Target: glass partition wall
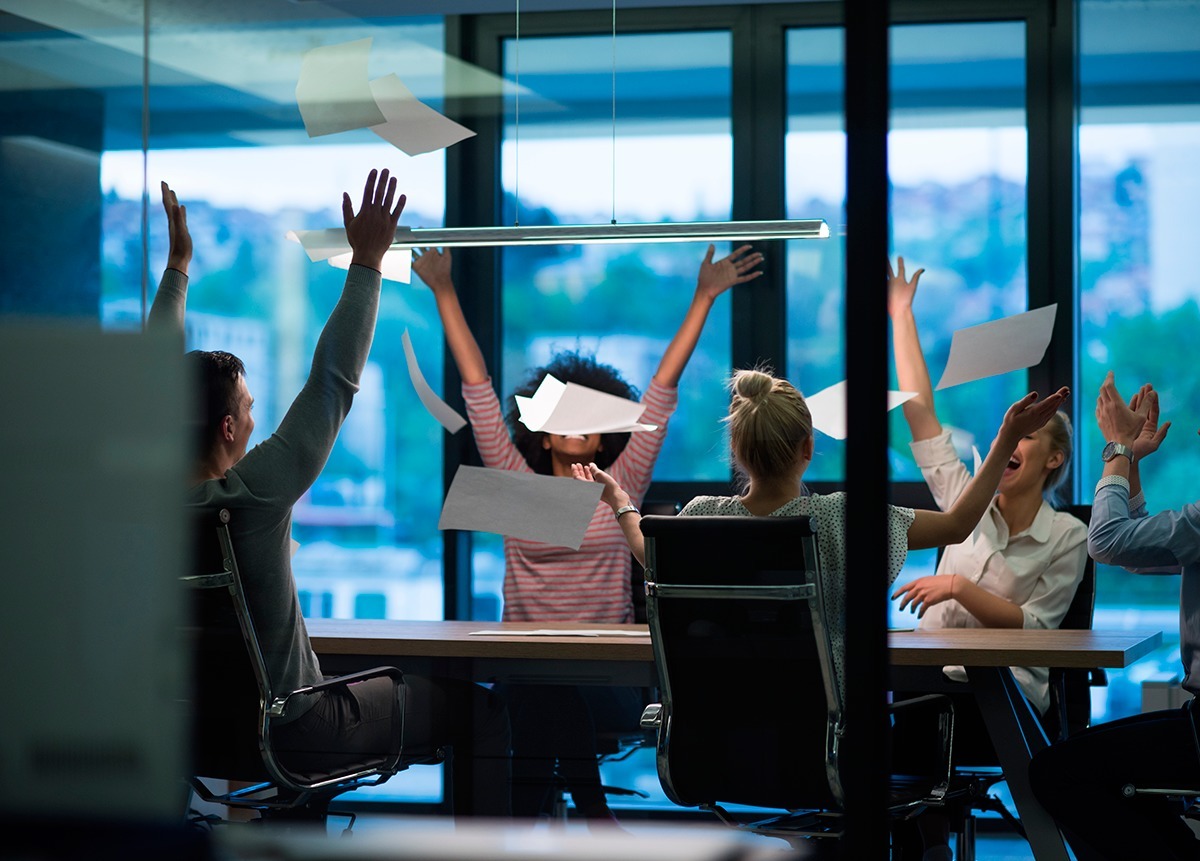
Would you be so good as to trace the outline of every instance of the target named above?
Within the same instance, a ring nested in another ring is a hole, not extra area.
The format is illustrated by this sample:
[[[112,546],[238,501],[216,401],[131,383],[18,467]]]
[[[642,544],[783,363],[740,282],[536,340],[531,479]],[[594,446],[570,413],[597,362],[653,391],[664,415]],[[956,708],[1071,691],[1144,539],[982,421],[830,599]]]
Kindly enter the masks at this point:
[[[250,1],[201,7],[178,0],[136,4],[98,0],[0,0],[0,180],[6,253],[0,261],[0,315],[69,317],[118,331],[141,326],[167,256],[158,182],[167,180],[187,205],[196,247],[189,294],[188,347],[232,349],[247,361],[260,438],[274,427],[305,377],[314,342],[345,275],[306,256],[287,231],[338,225],[341,191],[357,192],[369,167],[391,167],[410,199],[402,224],[432,227],[465,213],[455,225],[824,217],[835,233],[831,240],[764,243],[766,276],[718,303],[680,386],[680,400],[650,497],[682,503],[698,492],[729,492],[731,475],[719,420],[726,408],[722,382],[734,365],[771,364],[811,394],[845,377],[846,309],[844,287],[845,168],[843,31],[836,2],[621,10],[614,23],[608,9],[529,15],[517,41],[508,4],[480,17],[444,3],[425,17],[397,16],[394,4]],[[1188,256],[1199,182],[1193,156],[1200,139],[1200,0],[1150,0],[1134,8],[1114,0],[979,2],[892,2],[891,251],[926,269],[916,310],[933,373],[944,363],[953,330],[1056,301],[1060,320],[1050,355],[1038,367],[946,391],[938,406],[968,459],[971,443],[986,451],[1004,406],[1026,388],[1072,383],[1079,443],[1074,463],[1074,501],[1088,502],[1099,468],[1091,403],[1104,372],[1115,369],[1123,392],[1153,381],[1176,428],[1161,461],[1144,474],[1152,510],[1189,502],[1185,444],[1197,400],[1173,343],[1186,341],[1200,291]],[[499,618],[503,564],[498,536],[451,539],[436,529],[444,488],[457,463],[471,461],[469,429],[449,438],[423,409],[407,376],[400,336],[408,331],[425,378],[453,404],[459,396],[431,295],[419,281],[385,284],[378,329],[361,391],[327,468],[295,512],[296,573],[308,617]],[[459,284],[469,316],[489,322],[478,330],[501,395],[560,348],[594,353],[644,389],[691,296],[705,244],[499,249]],[[365,128],[310,138],[297,105],[296,82],[307,50],[370,38],[368,77],[399,76],[419,99],[479,133],[451,150],[409,157]],[[1143,678],[1177,673],[1177,581],[1100,570],[1096,625],[1161,628],[1171,638],[1158,663],[1144,662],[1093,693],[1097,719],[1137,712]],[[890,418],[893,495],[905,500],[923,490],[898,413]],[[811,476],[822,489],[844,481],[844,443],[822,435]],[[913,577],[931,567],[931,558],[913,554]],[[1061,101],[1063,68],[1079,91]],[[642,785],[642,771],[615,782]],[[1053,138],[1065,125],[1079,141]]]

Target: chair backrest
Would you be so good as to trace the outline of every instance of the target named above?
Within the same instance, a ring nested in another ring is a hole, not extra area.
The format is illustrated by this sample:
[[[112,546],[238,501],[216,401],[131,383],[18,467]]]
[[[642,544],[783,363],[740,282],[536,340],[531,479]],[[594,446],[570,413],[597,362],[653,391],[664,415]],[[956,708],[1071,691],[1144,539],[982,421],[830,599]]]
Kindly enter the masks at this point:
[[[229,529],[231,513],[225,509],[196,514],[193,519],[192,574],[184,579],[188,584],[192,664],[191,729],[191,774],[254,782],[274,779],[263,762],[262,741],[264,705],[271,702],[270,681],[245,599]]]
[[[1089,554],[1086,558],[1083,576],[1072,601],[1059,627],[1070,630],[1088,630],[1092,628],[1095,600],[1095,563]],[[1082,521],[1085,526],[1090,523],[1092,505],[1067,505],[1060,509]]]
[[[1051,668],[1049,681],[1051,702],[1044,720],[1053,739],[1064,739],[1088,727],[1091,722],[1091,687],[1106,681],[1103,669]],[[1093,625],[1096,588],[1095,562],[1089,555],[1086,559],[1083,575],[1070,605],[1059,626],[1062,630],[1090,630]],[[1091,505],[1067,505],[1059,509],[1076,517],[1086,525],[1090,522]]]
[[[640,524],[646,539],[646,587],[648,615],[663,707],[657,755],[659,777],[669,798],[688,807],[722,802],[783,809],[840,807],[841,795],[836,752],[842,729],[841,698],[833,665],[815,533],[809,517],[771,518],[646,516]]]

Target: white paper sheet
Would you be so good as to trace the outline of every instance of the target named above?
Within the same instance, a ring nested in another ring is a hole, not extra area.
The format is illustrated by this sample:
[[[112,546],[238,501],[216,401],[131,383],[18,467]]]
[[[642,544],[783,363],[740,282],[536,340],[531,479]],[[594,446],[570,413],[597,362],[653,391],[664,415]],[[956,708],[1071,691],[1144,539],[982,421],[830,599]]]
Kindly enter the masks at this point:
[[[657,430],[657,426],[637,422],[645,408],[643,404],[573,383],[563,383],[548,373],[532,397],[515,396],[520,421],[532,431],[563,435],[601,433],[618,433]]]
[[[845,439],[847,435],[846,418],[846,381],[842,381],[806,398],[812,419],[814,428],[835,439]],[[916,392],[889,391],[887,406],[889,412],[915,396]]]
[[[545,637],[628,637],[648,639],[650,635],[648,631],[643,632],[596,630],[566,630],[538,629],[517,631],[511,630],[487,630],[471,631],[467,635],[488,636],[522,636]]]
[[[381,261],[381,274],[383,279],[407,284],[411,282],[411,249],[403,248],[388,249]],[[330,265],[340,269],[348,269],[352,261],[353,251],[329,257],[327,261]]]
[[[460,466],[448,491],[439,522],[439,529],[458,529],[495,533],[578,550],[600,499],[602,487],[599,483],[581,481],[577,479],[470,466]]]
[[[958,330],[953,333],[950,353],[946,367],[935,390],[940,390],[980,379],[1034,366],[1041,361],[1049,344],[1055,319],[1057,304],[1051,304],[1043,307],[979,325]]]
[[[408,331],[406,328],[402,335],[402,344],[406,359],[410,379],[422,403],[430,414],[451,434],[455,433],[467,424],[467,420],[436,394],[428,384],[418,364]]]
[[[977,475],[982,464],[983,459],[976,445],[972,445],[973,463],[973,470],[972,475]]]
[[[311,49],[304,55],[296,88],[296,99],[309,138],[383,124],[387,119],[378,106],[368,81],[368,60],[372,39],[368,38]]]
[[[455,122],[419,101],[398,77],[393,74],[369,82],[376,103],[386,120],[383,124],[372,126],[371,131],[409,155],[413,156],[445,148],[466,138],[474,136],[475,132]]]
[[[300,243],[311,262],[319,262],[352,251],[351,247],[347,238],[344,228],[314,230],[291,230],[287,232],[286,239]]]

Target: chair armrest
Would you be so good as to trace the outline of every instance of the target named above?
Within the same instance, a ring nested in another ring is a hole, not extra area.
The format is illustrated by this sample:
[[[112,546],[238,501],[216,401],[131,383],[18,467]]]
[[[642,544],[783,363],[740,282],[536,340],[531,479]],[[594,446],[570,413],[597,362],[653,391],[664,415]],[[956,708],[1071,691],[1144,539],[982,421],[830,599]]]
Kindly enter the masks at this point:
[[[390,677],[398,684],[403,683],[403,672],[396,667],[377,667],[371,669],[327,679],[317,684],[297,689],[274,699],[269,708],[270,717],[281,717],[288,703],[293,696],[309,695],[340,686],[382,677]]]
[[[651,703],[646,706],[640,718],[640,724],[644,729],[651,730],[656,730],[661,727],[663,706],[659,703]]]

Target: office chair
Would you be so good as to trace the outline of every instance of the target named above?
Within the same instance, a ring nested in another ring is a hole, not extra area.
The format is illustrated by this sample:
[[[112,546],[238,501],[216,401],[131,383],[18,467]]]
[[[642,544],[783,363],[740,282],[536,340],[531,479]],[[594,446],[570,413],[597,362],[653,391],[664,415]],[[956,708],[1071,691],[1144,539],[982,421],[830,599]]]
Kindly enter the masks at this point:
[[[193,689],[190,702],[191,748],[190,787],[203,801],[264,812],[287,811],[298,818],[323,820],[331,797],[362,786],[380,784],[408,765],[401,763],[400,737],[385,755],[350,763],[323,774],[301,774],[290,770],[277,754],[272,742],[272,726],[292,698],[381,677],[391,678],[397,694],[396,708],[403,712],[403,675],[397,668],[383,667],[330,679],[295,691],[274,690],[245,595],[230,532],[231,512],[225,509],[200,515],[195,524],[193,574],[182,578],[188,589],[191,619]],[[211,788],[205,780],[225,780],[237,786],[224,792]]]
[[[645,517],[640,526],[645,537],[647,610],[662,702],[648,705],[641,722],[657,732],[657,770],[665,793],[676,804],[710,811],[728,825],[783,838],[797,848],[818,848],[813,838],[839,838],[843,799],[839,757],[843,744],[851,743],[826,618],[825,589],[812,522],[808,517]],[[893,780],[889,810],[898,819],[914,816],[927,806],[944,804],[949,787],[952,715],[947,711],[946,758],[938,774]],[[745,823],[726,808],[730,803],[773,812],[768,818]],[[949,705],[944,697],[922,697],[920,705]]]

